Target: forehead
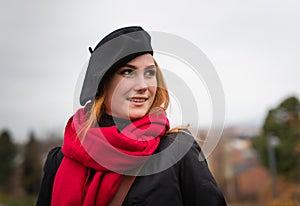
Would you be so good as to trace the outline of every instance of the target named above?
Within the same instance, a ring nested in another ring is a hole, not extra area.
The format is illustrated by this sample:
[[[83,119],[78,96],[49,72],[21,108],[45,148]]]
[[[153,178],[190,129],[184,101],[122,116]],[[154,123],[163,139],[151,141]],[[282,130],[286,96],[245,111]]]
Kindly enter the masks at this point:
[[[155,65],[154,60],[151,54],[145,54],[141,55],[128,62],[127,64],[132,65],[138,68],[142,68],[146,66],[153,65]]]

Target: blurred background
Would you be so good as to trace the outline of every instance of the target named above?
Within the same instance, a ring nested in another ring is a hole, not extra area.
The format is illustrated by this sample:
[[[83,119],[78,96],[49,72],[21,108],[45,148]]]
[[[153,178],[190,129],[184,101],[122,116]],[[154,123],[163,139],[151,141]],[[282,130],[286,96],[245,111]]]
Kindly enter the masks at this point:
[[[296,0],[278,1],[279,0],[251,1],[228,0],[198,1],[161,1],[155,0],[147,2],[135,1],[87,1],[83,2],[73,1],[1,0],[0,10],[1,40],[0,49],[0,92],[1,96],[0,109],[0,205],[34,205],[42,175],[42,166],[50,148],[61,144],[65,123],[73,113],[73,100],[75,87],[79,74],[89,58],[88,46],[94,47],[101,38],[116,28],[133,25],[140,25],[146,30],[172,33],[190,41],[202,50],[211,61],[222,83],[225,95],[226,118],[223,134],[215,150],[208,158],[210,168],[223,191],[229,205],[300,205],[300,93],[299,76],[300,32],[298,20],[300,16],[300,2]],[[204,121],[198,139],[204,139],[208,131],[208,122]],[[211,119],[205,114],[202,119]]]

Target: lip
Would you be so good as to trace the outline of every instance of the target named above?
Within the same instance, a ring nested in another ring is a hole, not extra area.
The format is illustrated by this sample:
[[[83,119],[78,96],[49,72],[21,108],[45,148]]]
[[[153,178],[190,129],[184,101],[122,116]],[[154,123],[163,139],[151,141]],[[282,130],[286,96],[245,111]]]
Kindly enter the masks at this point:
[[[148,97],[140,96],[134,96],[126,99],[132,104],[137,106],[141,106],[145,104],[149,98]]]

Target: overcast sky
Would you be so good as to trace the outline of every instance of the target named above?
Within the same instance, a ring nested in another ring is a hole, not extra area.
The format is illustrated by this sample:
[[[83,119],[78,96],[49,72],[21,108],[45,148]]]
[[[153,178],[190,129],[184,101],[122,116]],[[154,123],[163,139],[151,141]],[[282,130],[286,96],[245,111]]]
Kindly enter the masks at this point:
[[[1,100],[0,107],[0,129],[8,128],[16,140],[25,140],[30,129],[42,136],[52,131],[63,132],[64,125],[73,112],[73,96],[78,76],[89,56],[88,46],[94,47],[102,37],[117,28],[132,25],[140,25],[145,29],[151,31],[161,31],[175,34],[192,42],[205,53],[215,67],[224,88],[226,104],[226,126],[260,126],[268,110],[290,95],[300,96],[299,78],[300,74],[300,29],[299,25],[300,13],[300,2],[296,0],[281,1],[277,0],[262,0],[242,1],[238,0],[184,1],[155,0],[149,1],[139,1],[135,0],[127,1],[73,1],[1,0],[0,12],[1,32],[0,52],[1,56],[0,69]]]

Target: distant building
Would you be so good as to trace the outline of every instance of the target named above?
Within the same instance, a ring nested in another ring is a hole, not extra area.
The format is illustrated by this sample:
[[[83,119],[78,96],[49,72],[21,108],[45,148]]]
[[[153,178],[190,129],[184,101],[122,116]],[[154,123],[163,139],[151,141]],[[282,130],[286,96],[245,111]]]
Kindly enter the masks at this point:
[[[258,134],[259,130],[255,128],[226,128],[223,133],[221,138],[215,150],[208,158],[209,166],[220,186],[224,192],[227,199],[232,200],[256,199],[265,191],[269,184],[270,176],[266,168],[264,168],[259,162],[256,153],[252,148],[251,141],[252,137]],[[205,136],[206,132],[202,132],[201,135]]]

